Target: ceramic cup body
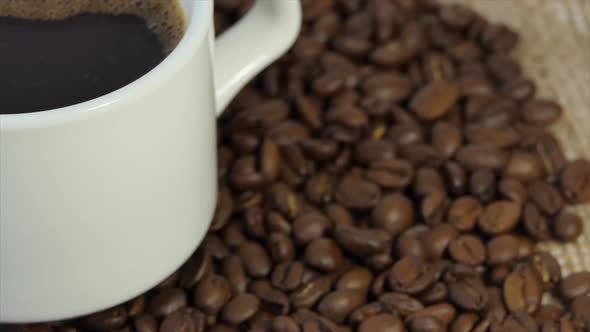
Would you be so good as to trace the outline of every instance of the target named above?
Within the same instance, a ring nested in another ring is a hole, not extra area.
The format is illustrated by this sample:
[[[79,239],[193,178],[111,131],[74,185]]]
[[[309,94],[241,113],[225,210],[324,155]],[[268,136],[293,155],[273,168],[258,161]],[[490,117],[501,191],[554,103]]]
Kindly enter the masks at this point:
[[[0,322],[30,322],[68,318],[103,309],[126,300],[152,287],[181,265],[196,248],[206,232],[215,208],[217,179],[216,168],[216,116],[244,83],[282,53],[293,41],[299,27],[299,4],[294,0],[261,0],[246,19],[216,42],[212,26],[213,1],[183,1],[189,25],[181,43],[159,66],[135,82],[106,96],[64,108],[35,113],[0,116]],[[256,28],[262,33],[274,24],[280,30],[266,40],[263,47],[248,45],[248,35]],[[244,58],[227,64],[227,53],[243,49]]]

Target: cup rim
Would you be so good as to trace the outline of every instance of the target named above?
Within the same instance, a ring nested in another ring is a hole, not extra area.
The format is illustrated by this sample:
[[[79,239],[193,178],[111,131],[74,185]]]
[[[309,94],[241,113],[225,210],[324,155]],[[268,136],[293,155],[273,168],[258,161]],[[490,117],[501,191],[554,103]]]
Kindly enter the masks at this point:
[[[166,81],[188,62],[206,37],[212,24],[213,2],[209,1],[180,0],[189,23],[183,36],[178,44],[170,54],[159,64],[147,73],[134,81],[116,90],[102,96],[75,104],[57,108],[36,112],[9,114],[0,114],[0,130],[3,132],[26,129],[44,127],[78,121],[99,114],[109,111],[109,106],[134,98],[140,98],[158,88],[161,83]],[[185,6],[186,2],[190,2],[190,7]]]

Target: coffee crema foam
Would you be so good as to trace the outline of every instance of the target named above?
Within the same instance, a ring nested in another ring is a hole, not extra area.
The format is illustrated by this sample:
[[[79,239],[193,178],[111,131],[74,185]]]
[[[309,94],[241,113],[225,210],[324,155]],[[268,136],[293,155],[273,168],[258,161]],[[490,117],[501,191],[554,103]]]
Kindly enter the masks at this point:
[[[186,18],[178,0],[0,0],[0,16],[18,18],[22,19],[51,21],[62,20],[82,14],[132,15],[144,18],[149,29],[153,31],[158,37],[166,54],[170,53],[179,43],[186,30]]]

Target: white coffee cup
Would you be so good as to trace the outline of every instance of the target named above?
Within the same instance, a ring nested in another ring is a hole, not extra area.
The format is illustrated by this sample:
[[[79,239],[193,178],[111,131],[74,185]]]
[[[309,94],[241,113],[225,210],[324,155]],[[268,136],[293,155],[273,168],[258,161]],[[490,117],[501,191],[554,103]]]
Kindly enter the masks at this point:
[[[300,6],[298,0],[259,0],[249,14],[218,39],[214,41],[212,0],[184,0],[183,5],[189,24],[183,39],[173,52],[156,68],[130,85],[102,97],[72,106],[35,113],[0,115],[0,322],[30,322],[69,318],[100,310],[124,301],[152,287],[180,266],[196,248],[205,234],[214,212],[217,186],[216,161],[216,116],[247,81],[278,57],[293,43],[300,26]]]

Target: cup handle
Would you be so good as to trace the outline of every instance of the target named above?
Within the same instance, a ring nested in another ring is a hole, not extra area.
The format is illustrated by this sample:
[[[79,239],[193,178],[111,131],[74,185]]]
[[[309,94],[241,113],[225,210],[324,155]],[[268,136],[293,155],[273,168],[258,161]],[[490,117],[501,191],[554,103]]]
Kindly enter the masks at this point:
[[[215,43],[214,60],[214,67],[217,111],[218,115],[222,112],[231,100],[248,81],[279,57],[292,45],[298,34],[301,24],[301,9],[299,0],[258,0],[250,11],[239,21],[227,31],[217,38]]]

